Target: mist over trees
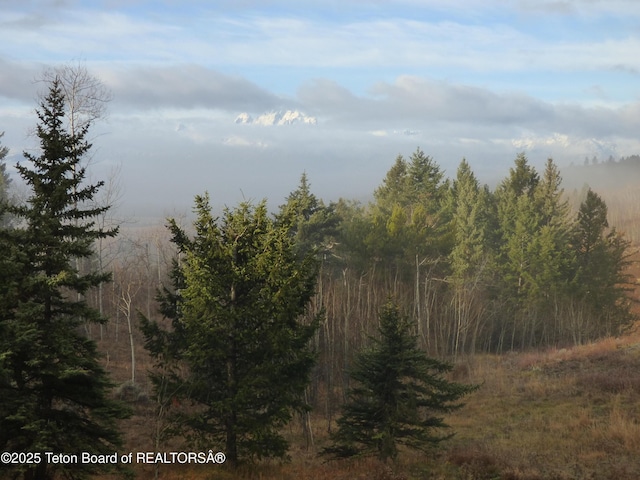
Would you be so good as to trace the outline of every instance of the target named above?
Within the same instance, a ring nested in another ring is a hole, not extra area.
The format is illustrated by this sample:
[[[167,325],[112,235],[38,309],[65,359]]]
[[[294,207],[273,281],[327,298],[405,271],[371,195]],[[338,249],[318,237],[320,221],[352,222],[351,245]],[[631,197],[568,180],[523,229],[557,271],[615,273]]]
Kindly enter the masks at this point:
[[[396,458],[403,444],[421,449],[446,437],[444,421],[433,414],[451,412],[470,387],[445,381],[449,360],[476,354],[574,345],[621,333],[632,323],[629,242],[609,224],[607,206],[602,197],[587,187],[573,208],[564,193],[560,171],[551,158],[539,173],[522,152],[495,191],[481,184],[465,159],[449,179],[436,161],[419,148],[408,157],[397,156],[367,205],[346,199],[326,203],[314,195],[306,173],[276,212],[269,213],[265,202],[244,202],[215,217],[208,194],[195,196],[195,221],[190,228],[171,218],[168,227],[119,239],[107,216],[109,206],[96,203],[105,183],[87,183],[88,128],[103,112],[103,102],[92,104],[90,98],[110,98],[83,70],[64,69],[48,72],[49,89],[38,110],[39,154],[25,154],[26,164],[15,167],[32,194],[22,203],[14,201],[4,159],[8,149],[0,147],[0,393],[0,450],[107,452],[121,444],[116,422],[128,412],[113,395],[140,394],[141,378],[153,384],[155,450],[160,451],[170,437],[191,439],[194,445],[218,446],[232,466],[263,458],[286,459],[289,446],[282,429],[293,420],[302,421],[307,449],[315,445],[309,412],[315,411],[334,435],[334,455],[372,453],[384,460]],[[106,371],[112,361],[127,365],[128,381],[114,393]],[[62,468],[41,464],[18,471],[26,478],[49,478]],[[99,340],[106,358],[99,360],[93,325],[100,325]],[[139,357],[151,359],[151,371],[139,366]],[[126,358],[113,353],[120,344],[126,345]],[[380,404],[391,414],[377,417]],[[380,384],[386,374],[394,388]],[[107,189],[107,205],[115,190]]]

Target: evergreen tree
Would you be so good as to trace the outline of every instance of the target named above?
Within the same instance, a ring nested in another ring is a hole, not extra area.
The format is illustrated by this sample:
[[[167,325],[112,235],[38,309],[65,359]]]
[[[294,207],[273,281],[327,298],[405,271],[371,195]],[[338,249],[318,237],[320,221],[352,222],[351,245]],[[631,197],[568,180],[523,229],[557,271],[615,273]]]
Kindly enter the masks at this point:
[[[478,182],[468,163],[463,159],[458,169],[457,176],[452,185],[450,192],[451,215],[455,241],[450,257],[452,266],[452,277],[459,283],[463,283],[473,277],[483,263],[487,254],[486,230],[488,225],[488,199],[485,191],[480,189]]]
[[[374,262],[382,261],[384,266],[393,266],[397,272],[403,260],[404,250],[408,245],[404,235],[408,232],[408,214],[414,202],[410,194],[408,170],[408,164],[400,154],[396,159],[394,164],[387,173],[382,184],[374,191],[375,204],[367,213],[369,226],[367,234],[364,240],[365,246]]]
[[[294,412],[308,409],[302,398],[315,360],[308,344],[318,325],[317,318],[305,325],[301,320],[314,293],[317,277],[317,262],[312,254],[299,258],[295,251],[290,224],[277,224],[268,217],[265,202],[255,207],[245,202],[235,209],[226,209],[220,222],[211,216],[208,196],[197,196],[196,201],[195,237],[191,239],[173,220],[170,224],[173,239],[183,256],[181,268],[184,282],[178,303],[180,318],[184,325],[185,350],[181,355],[189,370],[186,380],[188,398],[199,406],[192,415],[186,415],[185,422],[206,446],[223,445],[228,462],[235,467],[240,460],[286,456],[288,444],[281,434],[281,427],[290,420]]]
[[[19,227],[0,230],[0,249],[2,253],[0,283],[0,444],[1,451],[72,453],[86,451],[97,454],[113,453],[121,443],[115,420],[128,414],[123,406],[109,398],[108,392],[112,385],[98,362],[96,345],[80,333],[80,326],[88,322],[103,322],[103,318],[81,298],[88,290],[109,279],[109,274],[81,274],[75,267],[75,259],[91,257],[94,240],[116,235],[116,230],[103,231],[96,228],[92,219],[108,208],[86,207],[103,184],[84,185],[85,170],[77,164],[90,147],[85,138],[89,125],[72,135],[63,128],[65,105],[59,82],[54,80],[38,112],[37,136],[40,141],[40,155],[24,154],[30,165],[17,164],[18,172],[31,191],[26,204],[5,206],[6,210],[17,218]],[[95,464],[47,464],[44,458],[39,464],[7,465],[25,478],[48,479],[60,474],[74,479],[103,470],[107,466]]]
[[[379,339],[374,339],[372,349],[361,352],[358,356],[350,377],[358,384],[350,389],[347,402],[343,407],[343,415],[338,421],[338,429],[332,436],[333,444],[322,452],[338,458],[344,457],[376,455],[381,461],[395,460],[399,453],[399,445],[405,445],[414,449],[425,450],[452,436],[439,434],[438,430],[448,427],[441,416],[463,406],[458,400],[478,387],[449,382],[442,375],[451,370],[450,365],[428,357],[417,347],[417,338],[411,334],[407,319],[402,317],[397,306],[388,301],[380,313]]]
[[[495,193],[497,204],[497,210],[502,248],[500,253],[502,258],[502,264],[508,264],[507,258],[509,254],[509,244],[512,240],[517,244],[522,245],[529,240],[525,238],[513,238],[518,229],[522,235],[523,224],[530,213],[535,211],[535,205],[531,204],[537,186],[539,182],[539,176],[533,167],[529,163],[525,155],[521,152],[515,160],[515,166],[511,168],[509,176],[500,184]],[[520,282],[523,280],[518,276]]]
[[[534,200],[538,214],[538,226],[533,235],[531,252],[532,256],[529,272],[531,284],[528,294],[529,305],[535,308],[537,317],[536,342],[553,343],[560,339],[557,325],[561,325],[564,315],[560,307],[567,302],[572,270],[575,260],[569,241],[570,225],[568,215],[569,208],[567,201],[563,199],[564,191],[561,187],[562,180],[557,167],[552,160],[548,158],[544,172],[534,192]]]
[[[471,339],[471,351],[475,350],[475,342],[479,333],[487,300],[487,284],[492,271],[490,236],[491,215],[490,196],[486,189],[481,189],[477,180],[466,160],[463,160],[458,169],[457,175],[449,191],[447,205],[451,219],[451,229],[454,242],[449,258],[451,269],[450,281],[452,326],[454,332],[451,348],[455,355],[466,347],[467,339]]]
[[[538,237],[542,221],[539,203],[536,198],[536,193],[540,179],[534,168],[528,164],[525,154],[519,154],[508,178],[503,181],[496,191],[497,210],[500,233],[500,242],[497,259],[500,282],[497,295],[497,306],[502,323],[498,344],[500,349],[506,334],[510,336],[510,349],[514,348],[516,339],[520,341],[522,348],[535,339],[534,332],[537,316],[535,302],[531,302],[536,283],[535,268],[539,252]]]
[[[549,158],[546,163],[544,172],[536,187],[534,195],[538,203],[541,214],[541,224],[550,226],[561,229],[565,228],[567,223],[566,217],[569,209],[567,200],[563,200],[564,190],[561,186],[562,182],[562,178],[558,169],[553,160]]]
[[[180,314],[181,291],[184,287],[184,276],[178,259],[174,259],[170,273],[171,285],[162,287],[157,293],[156,297],[162,317],[162,321],[156,321],[139,314],[140,328],[145,338],[145,348],[154,360],[154,365],[148,375],[153,385],[155,404],[155,421],[153,438],[155,451],[162,451],[166,441],[180,434],[180,420],[179,409],[174,408],[178,399],[186,393],[187,384],[184,373],[186,367],[183,356],[187,346],[185,327]],[[160,465],[156,464],[156,479]]]
[[[409,201],[407,189],[408,175],[407,171],[408,166],[406,161],[400,154],[396,159],[394,164],[387,173],[383,181],[382,185],[375,190],[374,195],[378,206],[386,211],[390,211],[394,204],[398,203],[402,206],[406,206]]]
[[[310,186],[305,172],[303,173],[298,188],[288,196],[285,204],[281,205],[276,221],[291,226],[291,234],[294,238],[295,248],[299,255],[303,257],[310,252],[315,251],[324,256],[333,246],[333,239],[335,235],[338,221],[333,205],[325,206],[324,202],[311,193]]]
[[[614,229],[608,231],[607,206],[598,194],[589,189],[585,199],[580,206],[575,226],[572,235],[572,242],[576,258],[576,274],[573,284],[579,300],[587,305],[587,314],[594,318],[589,322],[592,326],[591,331],[592,335],[616,335],[625,327],[629,325],[634,318],[630,310],[630,301],[627,293],[629,280],[626,270],[630,263],[628,251],[629,243]]]
[[[371,246],[369,241],[372,236],[372,230],[374,229],[369,210],[358,202],[346,200],[342,198],[335,203],[335,213],[337,218],[336,239],[336,254],[341,265],[351,265],[358,271],[364,271],[370,263],[378,250],[378,245]]]
[[[424,263],[426,257],[435,257],[448,252],[450,240],[445,228],[445,222],[441,215],[443,202],[448,185],[444,180],[444,174],[432,158],[418,148],[407,161],[400,155],[374,194],[376,200],[371,212],[372,227],[366,241],[374,258],[384,260],[393,272],[393,275],[414,273],[417,265]]]
[[[10,218],[4,210],[6,208],[1,205],[8,205],[10,197],[9,192],[9,186],[11,182],[11,178],[6,170],[6,166],[5,159],[9,151],[6,146],[0,146],[0,228],[8,226],[10,222]],[[3,136],[5,132],[0,132],[0,140]]]
[[[407,178],[408,182],[407,189],[412,203],[421,203],[426,206],[429,213],[434,214],[440,210],[440,204],[443,195],[446,190],[446,185],[444,181],[444,173],[431,157],[424,154],[423,150],[417,149],[412,155],[408,164],[407,173]]]

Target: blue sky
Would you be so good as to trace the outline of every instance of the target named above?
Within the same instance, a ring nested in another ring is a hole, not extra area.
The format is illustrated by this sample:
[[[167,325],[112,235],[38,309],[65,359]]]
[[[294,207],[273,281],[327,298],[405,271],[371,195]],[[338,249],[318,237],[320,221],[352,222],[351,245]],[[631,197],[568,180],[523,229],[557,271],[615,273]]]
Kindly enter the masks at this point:
[[[582,162],[586,156],[617,157],[640,153],[640,3],[633,0],[438,0],[216,1],[54,0],[50,1],[0,0],[0,129],[13,161],[20,159],[22,150],[33,148],[34,109],[43,69],[81,62],[114,93],[107,118],[94,126],[94,154],[91,171],[97,178],[120,166],[124,209],[141,219],[189,210],[194,195],[209,190],[213,204],[230,205],[244,198],[267,199],[277,206],[296,185],[302,172],[306,170],[315,193],[329,201],[342,197],[366,200],[399,154],[408,156],[419,146],[452,175],[464,156],[485,183],[504,176],[518,152],[525,151],[536,166],[551,156],[561,165]],[[317,125],[272,126],[236,125],[233,120],[244,111],[256,116],[275,109],[295,109],[317,118]]]

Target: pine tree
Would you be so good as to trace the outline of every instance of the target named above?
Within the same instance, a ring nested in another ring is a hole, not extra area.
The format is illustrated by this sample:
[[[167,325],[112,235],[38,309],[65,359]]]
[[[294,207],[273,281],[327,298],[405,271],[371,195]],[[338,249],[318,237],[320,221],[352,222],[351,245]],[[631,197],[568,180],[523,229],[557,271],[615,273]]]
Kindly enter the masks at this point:
[[[397,306],[388,301],[380,313],[379,339],[373,339],[373,347],[358,354],[351,378],[358,384],[348,392],[348,401],[343,407],[343,416],[337,421],[338,429],[332,436],[333,444],[322,453],[338,458],[375,455],[382,461],[395,460],[399,453],[399,446],[404,445],[414,449],[425,450],[452,436],[438,433],[447,426],[441,415],[462,407],[458,400],[478,387],[446,381],[443,375],[452,369],[450,365],[428,357],[417,347],[417,338],[410,333],[408,320],[402,317]]]
[[[10,200],[9,187],[11,182],[11,178],[6,170],[6,166],[5,159],[9,151],[7,147],[3,146],[0,146],[0,228],[9,226],[10,218],[4,211]],[[5,132],[0,132],[0,140],[3,136]]]
[[[537,227],[532,234],[531,249],[531,257],[528,274],[531,280],[527,300],[530,308],[535,309],[537,318],[535,335],[537,343],[555,343],[559,338],[558,325],[562,322],[564,314],[560,312],[560,306],[566,302],[574,259],[569,243],[569,234],[568,203],[562,198],[564,191],[561,187],[562,179],[553,160],[548,158],[544,172],[534,191],[534,202],[537,214]]]
[[[578,299],[587,306],[587,314],[594,318],[590,320],[592,335],[616,335],[634,319],[630,309],[630,301],[627,293],[629,280],[626,270],[631,263],[628,254],[629,243],[614,229],[608,231],[607,210],[606,204],[598,194],[589,189],[585,199],[580,206],[575,226],[572,235],[572,243],[576,258],[576,272],[573,284]]]
[[[481,188],[468,163],[463,159],[458,169],[457,175],[448,194],[448,209],[450,210],[452,235],[455,241],[449,257],[451,268],[450,280],[452,325],[454,333],[451,348],[454,354],[466,348],[467,339],[471,339],[471,353],[475,348],[475,342],[481,327],[484,305],[487,300],[486,283],[490,276],[491,266],[490,236],[489,227],[491,219],[490,200],[488,192]]]
[[[418,148],[407,161],[400,155],[374,194],[376,201],[372,207],[370,216],[371,228],[365,240],[371,257],[382,262],[387,271],[394,277],[394,285],[398,279],[409,280],[412,276],[419,284],[421,273],[421,266],[427,262],[427,258],[434,258],[447,253],[450,248],[450,237],[445,229],[445,222],[441,215],[444,196],[448,187],[448,183],[443,181],[444,175],[440,168],[433,159]],[[417,297],[415,303],[418,308]]]
[[[85,140],[89,124],[72,136],[63,127],[65,104],[59,82],[54,80],[38,112],[37,136],[40,141],[40,155],[24,154],[29,165],[17,164],[18,172],[31,191],[26,204],[5,207],[18,221],[19,228],[0,230],[0,249],[3,255],[0,279],[0,413],[0,451],[75,453],[86,451],[97,454],[113,453],[121,442],[115,421],[128,413],[123,406],[109,398],[108,392],[112,385],[99,363],[95,343],[81,335],[80,326],[88,322],[103,322],[103,318],[81,298],[88,290],[109,279],[107,274],[82,274],[76,269],[74,259],[90,257],[95,239],[116,235],[116,230],[103,231],[96,229],[92,219],[107,208],[85,207],[103,184],[84,185],[85,169],[78,164],[91,147]],[[18,466],[14,474],[22,473],[25,478],[48,479],[60,474],[76,479],[105,469],[105,465],[87,464],[51,464],[41,463]]]
[[[305,324],[301,320],[314,293],[317,277],[317,262],[312,254],[299,258],[295,250],[289,224],[277,224],[268,217],[264,201],[255,207],[246,202],[234,209],[226,209],[220,221],[211,216],[208,196],[197,196],[196,201],[195,237],[191,239],[173,220],[170,224],[173,239],[183,256],[181,271],[185,282],[178,303],[180,318],[184,326],[185,349],[181,356],[189,371],[186,381],[188,398],[200,407],[194,415],[186,415],[185,421],[197,438],[209,447],[218,444],[226,454],[228,463],[234,466],[243,460],[286,456],[288,445],[280,430],[292,417],[292,413],[308,409],[302,398],[315,360],[308,343],[317,329],[317,319]]]
[[[405,254],[411,264],[416,254],[439,249],[442,232],[443,223],[439,217],[445,192],[449,186],[443,181],[444,174],[432,158],[424,154],[423,150],[417,149],[408,162],[399,156],[380,186],[375,190],[376,208],[373,221],[387,228],[388,245],[384,253],[399,256]]]
[[[302,258],[310,252],[316,251],[321,255],[326,256],[327,251],[332,248],[338,221],[333,205],[327,206],[311,192],[306,173],[302,173],[298,188],[287,197],[286,203],[280,206],[280,210],[276,218],[276,222],[291,225],[290,234],[294,237],[295,249]]]
[[[534,168],[528,164],[525,154],[519,154],[508,178],[503,181],[496,191],[497,210],[500,233],[500,243],[497,257],[500,282],[497,303],[500,310],[499,315],[503,322],[499,338],[499,349],[505,336],[509,332],[510,348],[514,349],[516,340],[520,340],[522,348],[531,341],[536,319],[536,313],[530,302],[535,285],[535,277],[534,270],[539,249],[537,239],[542,221],[538,202],[535,197],[540,179]]]
[[[488,201],[468,163],[463,159],[458,169],[457,176],[450,191],[451,213],[455,242],[450,256],[452,265],[452,276],[457,283],[464,283],[475,275],[484,262],[487,252],[486,237]]]
[[[408,179],[407,174],[408,165],[405,159],[400,154],[396,159],[394,164],[387,173],[383,181],[382,185],[375,190],[374,195],[378,206],[385,211],[390,211],[394,204],[398,203],[402,206],[406,206],[409,201],[408,197],[407,186]]]
[[[441,169],[431,157],[426,155],[422,150],[417,149],[412,155],[408,164],[407,171],[407,179],[408,183],[407,187],[410,199],[414,203],[420,202],[427,207],[427,211],[431,214],[438,212],[440,208],[440,202],[446,189],[444,182],[444,174]]]
[[[515,166],[511,168],[509,175],[499,186],[496,190],[497,211],[501,237],[503,263],[506,263],[507,245],[514,235],[518,228],[516,224],[523,221],[522,216],[527,214],[522,210],[535,210],[535,206],[529,204],[533,197],[539,181],[539,176],[535,170],[529,163],[525,155],[521,152],[515,160]]]
[[[171,286],[164,286],[157,292],[156,299],[159,305],[159,312],[162,316],[162,321],[156,321],[139,314],[140,328],[145,338],[145,348],[154,360],[153,368],[149,371],[148,376],[153,386],[155,405],[155,411],[153,441],[155,451],[162,451],[166,441],[179,435],[181,431],[179,409],[175,408],[179,403],[178,399],[185,396],[188,385],[184,374],[186,367],[183,356],[187,346],[185,327],[180,314],[181,291],[184,287],[184,276],[178,259],[174,259],[170,274]],[[159,476],[160,463],[155,466],[155,479]]]

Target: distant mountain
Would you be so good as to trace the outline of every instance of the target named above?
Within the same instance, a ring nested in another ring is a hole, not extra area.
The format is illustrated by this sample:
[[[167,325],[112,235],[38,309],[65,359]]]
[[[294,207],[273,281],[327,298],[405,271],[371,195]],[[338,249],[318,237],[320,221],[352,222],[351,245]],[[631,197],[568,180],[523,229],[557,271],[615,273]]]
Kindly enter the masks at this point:
[[[272,111],[261,115],[254,119],[249,113],[244,112],[238,115],[235,120],[235,124],[250,124],[268,126],[277,126],[299,124],[317,125],[317,119],[296,110],[287,110],[285,111]]]

